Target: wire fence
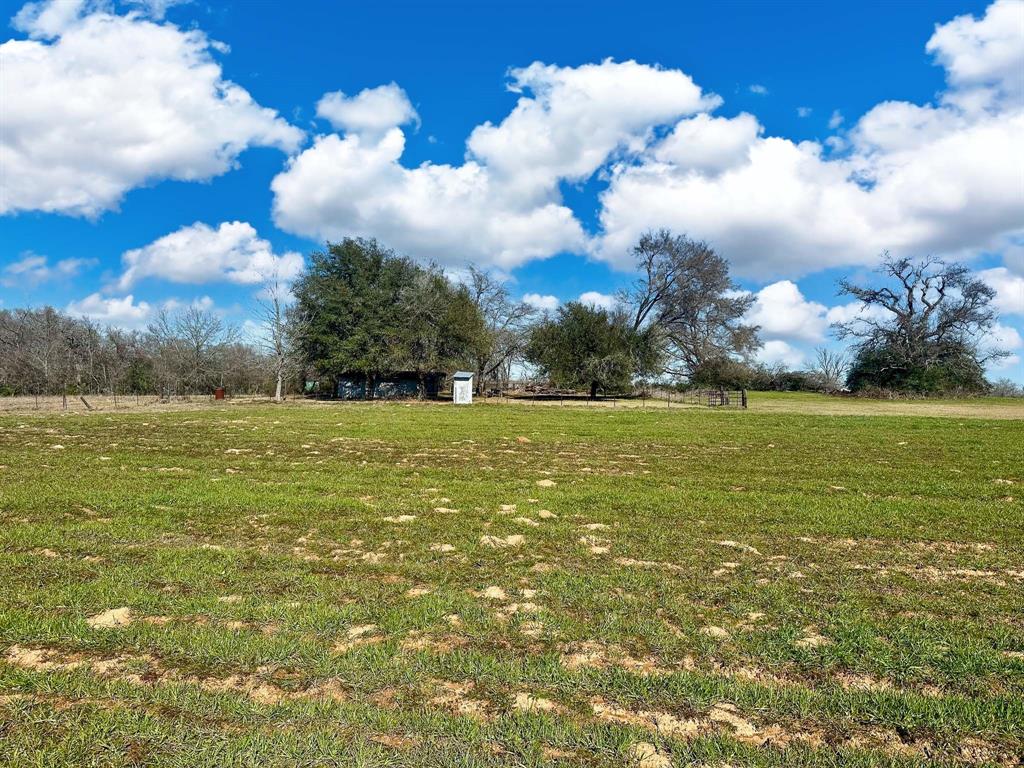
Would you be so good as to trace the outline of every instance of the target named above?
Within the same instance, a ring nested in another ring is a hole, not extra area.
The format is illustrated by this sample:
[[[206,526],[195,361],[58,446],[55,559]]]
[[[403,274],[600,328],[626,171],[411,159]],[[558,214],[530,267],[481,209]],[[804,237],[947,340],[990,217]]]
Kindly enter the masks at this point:
[[[0,397],[0,413],[51,412],[77,413],[134,410],[158,410],[194,406],[210,406],[225,402],[238,405],[245,404],[262,404],[274,402],[270,395],[233,395],[228,392],[227,401],[216,401],[213,393],[207,394],[162,396],[150,394],[141,395],[131,394],[109,394],[25,395]],[[302,401],[301,397],[290,395],[288,401]]]
[[[584,393],[566,392],[525,393],[520,391],[494,391],[481,398],[482,402],[587,407],[634,407],[649,408],[702,407],[736,409],[747,409],[748,395],[747,390],[695,389],[681,392],[672,390],[660,389],[636,395],[607,396],[603,395],[593,398]]]
[[[746,389],[736,390],[714,389],[694,389],[681,393],[679,397],[681,402],[692,405],[698,405],[715,408],[724,408],[747,409],[747,393]]]
[[[228,392],[226,401],[217,401],[213,394],[164,396],[152,395],[126,395],[104,394],[0,397],[0,413],[51,412],[77,413],[134,410],[159,410],[209,406],[225,403],[236,405],[273,403],[270,395],[235,394]],[[497,391],[474,399],[479,403],[618,408],[654,408],[697,407],[743,409],[747,408],[747,394],[745,390],[696,389],[683,392],[664,390],[633,396],[599,396],[593,399],[584,393],[564,392],[530,393]],[[323,404],[335,402],[290,395],[285,399],[292,404]],[[451,401],[451,397],[443,395],[436,399],[411,400],[403,402],[421,402],[425,404]],[[384,403],[388,400],[350,402]]]

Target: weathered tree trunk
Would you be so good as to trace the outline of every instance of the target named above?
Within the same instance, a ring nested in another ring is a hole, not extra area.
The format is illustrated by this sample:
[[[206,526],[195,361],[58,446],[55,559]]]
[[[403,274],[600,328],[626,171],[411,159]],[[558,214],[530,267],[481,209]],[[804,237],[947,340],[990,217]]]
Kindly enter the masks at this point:
[[[274,401],[278,403],[282,402],[283,376],[283,372],[279,369],[277,373],[276,386]]]
[[[598,389],[598,382],[595,381],[591,383],[590,392],[590,399],[595,400]]]

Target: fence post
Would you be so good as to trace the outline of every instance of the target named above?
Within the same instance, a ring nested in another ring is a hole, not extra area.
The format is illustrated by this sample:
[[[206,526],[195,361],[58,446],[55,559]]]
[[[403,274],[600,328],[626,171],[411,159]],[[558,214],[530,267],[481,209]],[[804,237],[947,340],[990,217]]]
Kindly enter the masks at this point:
[[[746,389],[741,389],[741,405],[743,409],[747,409],[747,393]]]

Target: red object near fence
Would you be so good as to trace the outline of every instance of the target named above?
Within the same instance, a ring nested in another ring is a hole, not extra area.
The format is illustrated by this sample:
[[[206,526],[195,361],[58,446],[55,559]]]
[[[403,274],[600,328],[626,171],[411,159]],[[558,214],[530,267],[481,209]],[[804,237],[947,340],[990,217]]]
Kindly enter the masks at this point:
[[[225,397],[225,391],[224,387],[217,387],[214,391],[214,396],[215,400],[223,400]]]

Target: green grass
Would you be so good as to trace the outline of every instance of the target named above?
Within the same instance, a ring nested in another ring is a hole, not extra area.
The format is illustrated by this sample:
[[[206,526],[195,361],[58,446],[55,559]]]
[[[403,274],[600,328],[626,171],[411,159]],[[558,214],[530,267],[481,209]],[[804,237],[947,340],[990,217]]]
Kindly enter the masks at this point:
[[[745,413],[678,409],[365,405],[230,406],[78,415],[7,414],[0,425],[0,765],[302,766],[629,766],[638,741],[658,749],[643,765],[821,765],[1016,764],[1024,755],[1024,421],[928,415],[834,415],[808,399],[775,397]],[[87,618],[126,606],[132,621],[116,628],[92,628]],[[522,692],[551,703],[552,709],[522,711],[514,703]],[[523,535],[519,546],[491,549],[480,538]]]

